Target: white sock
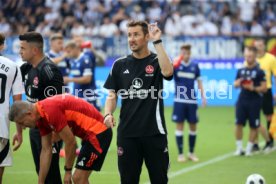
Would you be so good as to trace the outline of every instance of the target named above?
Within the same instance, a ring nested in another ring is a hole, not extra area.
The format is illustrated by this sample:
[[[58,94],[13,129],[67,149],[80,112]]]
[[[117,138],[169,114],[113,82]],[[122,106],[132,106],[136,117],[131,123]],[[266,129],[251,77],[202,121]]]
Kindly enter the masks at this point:
[[[250,142],[248,142],[247,145],[246,149],[246,153],[251,153],[254,143]]]
[[[236,140],[236,146],[238,150],[242,150],[243,148],[242,143],[243,145],[242,140]]]

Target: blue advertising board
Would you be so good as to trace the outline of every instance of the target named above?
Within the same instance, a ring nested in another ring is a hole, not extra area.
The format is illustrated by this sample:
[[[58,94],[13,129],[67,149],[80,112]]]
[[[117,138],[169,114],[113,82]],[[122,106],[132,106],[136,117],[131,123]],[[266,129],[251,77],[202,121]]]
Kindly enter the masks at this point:
[[[203,85],[205,89],[205,95],[207,99],[207,104],[211,106],[230,106],[234,105],[237,99],[238,94],[239,90],[238,90],[233,87],[233,83],[235,79],[237,69],[231,68],[233,69],[220,69],[222,70],[214,69],[201,69]],[[102,104],[104,104],[107,94],[107,90],[103,88],[104,83],[107,77],[111,67],[97,67],[96,70],[96,83],[101,101]],[[163,94],[164,98],[164,102],[166,106],[173,106],[174,90],[174,81],[164,81],[164,89]],[[200,95],[198,93],[199,100],[200,104]]]

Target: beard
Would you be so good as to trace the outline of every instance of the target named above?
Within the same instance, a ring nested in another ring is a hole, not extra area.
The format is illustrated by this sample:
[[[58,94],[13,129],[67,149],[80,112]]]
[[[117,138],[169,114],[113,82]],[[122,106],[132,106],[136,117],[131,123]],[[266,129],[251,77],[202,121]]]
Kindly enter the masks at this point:
[[[130,50],[133,52],[140,52],[142,50],[142,46],[138,46],[137,44],[132,44],[134,45],[130,46]]]

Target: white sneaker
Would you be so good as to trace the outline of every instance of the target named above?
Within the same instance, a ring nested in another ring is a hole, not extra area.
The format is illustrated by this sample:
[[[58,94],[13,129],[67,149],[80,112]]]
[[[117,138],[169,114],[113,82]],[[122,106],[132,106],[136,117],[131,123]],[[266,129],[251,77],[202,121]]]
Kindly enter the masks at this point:
[[[186,162],[186,159],[184,155],[183,154],[179,154],[181,155],[178,155],[177,161],[180,162]]]
[[[194,162],[198,162],[199,160],[197,156],[192,153],[189,153],[188,158],[190,160]]]
[[[247,157],[249,157],[253,155],[252,152],[246,152],[245,155]]]
[[[236,156],[241,156],[245,154],[243,150],[239,149],[237,149],[234,153],[233,155]]]

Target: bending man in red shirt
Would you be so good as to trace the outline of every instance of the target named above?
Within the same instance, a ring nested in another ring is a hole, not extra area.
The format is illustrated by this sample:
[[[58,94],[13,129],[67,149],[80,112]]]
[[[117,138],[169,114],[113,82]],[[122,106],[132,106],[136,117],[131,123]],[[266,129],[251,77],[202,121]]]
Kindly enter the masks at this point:
[[[94,171],[100,171],[112,138],[112,131],[103,123],[104,119],[102,115],[91,105],[82,99],[69,95],[62,94],[64,95],[57,95],[38,102],[34,104],[31,104],[27,102],[17,102],[12,105],[9,116],[10,120],[14,121],[23,127],[38,127],[39,130],[42,137],[42,149],[40,157],[39,183],[43,183],[50,167],[52,153],[52,132],[55,132],[64,141],[66,157],[64,169],[65,169],[64,183],[70,184],[72,179],[75,184],[82,183],[89,183],[88,179],[93,169]],[[82,139],[82,147],[76,163],[76,169],[72,178],[71,173],[75,158],[75,149],[76,141],[74,135]]]

